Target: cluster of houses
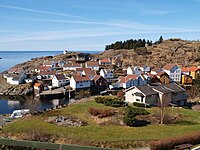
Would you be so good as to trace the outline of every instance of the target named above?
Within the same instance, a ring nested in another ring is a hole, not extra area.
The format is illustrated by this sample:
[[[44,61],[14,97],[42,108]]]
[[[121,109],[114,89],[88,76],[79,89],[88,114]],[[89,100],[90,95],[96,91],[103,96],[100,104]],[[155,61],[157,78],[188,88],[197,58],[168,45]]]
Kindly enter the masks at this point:
[[[200,79],[200,67],[193,66],[191,67],[181,67],[175,64],[167,64],[161,68],[151,68],[147,66],[130,66],[126,68],[122,68],[122,61],[120,58],[120,56],[112,59],[108,58],[103,59],[91,58],[89,53],[79,53],[75,59],[71,59],[55,61],[44,61],[42,65],[40,65],[29,73],[24,72],[22,68],[11,68],[4,76],[9,84],[33,83],[35,89],[43,90],[47,90],[51,87],[63,87],[68,86],[76,91],[84,89],[91,89],[101,91],[108,89],[112,90],[119,89],[125,89],[125,95],[126,101],[131,102],[136,102],[154,105],[158,103],[158,99],[163,99],[167,98],[171,102],[182,104],[186,101],[187,97],[185,94],[185,89],[180,86],[180,84],[187,86],[191,86],[194,80]],[[120,68],[121,67],[120,71],[116,71],[113,66],[116,68]],[[120,72],[120,76],[118,73]]]

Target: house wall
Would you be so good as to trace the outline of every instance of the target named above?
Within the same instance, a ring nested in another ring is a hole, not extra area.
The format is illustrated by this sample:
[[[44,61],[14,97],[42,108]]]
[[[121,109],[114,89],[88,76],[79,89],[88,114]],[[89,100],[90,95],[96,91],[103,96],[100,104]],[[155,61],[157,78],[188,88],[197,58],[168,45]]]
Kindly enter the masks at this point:
[[[170,81],[172,81],[179,82],[180,84],[181,78],[181,70],[178,66],[174,66],[171,70],[164,70],[169,76],[170,77]]]
[[[171,82],[170,81],[169,76],[168,76],[165,74],[164,74],[160,76],[160,79],[161,83],[167,84]]]
[[[141,91],[136,88],[133,89],[125,93],[125,101],[131,103],[135,102],[140,103],[146,103],[154,106],[155,105],[156,105],[159,98],[158,95],[144,96],[143,101],[141,96],[137,96],[133,93],[137,93],[137,92],[142,94]]]
[[[129,68],[128,66],[127,71],[127,75],[133,75],[134,72],[133,71],[130,66]]]
[[[192,84],[193,82],[193,81],[192,77],[190,77],[186,75],[182,75],[182,84]]]
[[[56,87],[60,87],[65,85],[70,82],[68,81],[70,80],[65,79],[61,80],[57,80],[57,78],[55,77],[53,77],[52,82],[52,86]]]
[[[111,72],[104,73],[104,71],[102,69],[100,72],[100,75],[106,79],[113,78],[113,73]]]
[[[88,81],[84,81],[76,82],[73,77],[70,79],[70,87],[72,87],[74,89],[89,88],[90,86],[91,85],[89,79]]]

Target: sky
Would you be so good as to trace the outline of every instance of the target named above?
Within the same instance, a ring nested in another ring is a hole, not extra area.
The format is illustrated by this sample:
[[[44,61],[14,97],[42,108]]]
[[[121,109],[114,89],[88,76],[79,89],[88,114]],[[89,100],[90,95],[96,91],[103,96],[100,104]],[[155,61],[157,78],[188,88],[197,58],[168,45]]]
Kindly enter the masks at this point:
[[[200,11],[200,0],[168,0],[164,1],[158,0],[0,0],[0,51],[19,50],[89,50],[102,51],[105,49],[105,45],[118,41],[122,41],[130,39],[137,39],[142,38],[155,41],[162,35],[164,39],[175,38],[179,38],[189,40],[200,40],[200,21],[199,17]]]

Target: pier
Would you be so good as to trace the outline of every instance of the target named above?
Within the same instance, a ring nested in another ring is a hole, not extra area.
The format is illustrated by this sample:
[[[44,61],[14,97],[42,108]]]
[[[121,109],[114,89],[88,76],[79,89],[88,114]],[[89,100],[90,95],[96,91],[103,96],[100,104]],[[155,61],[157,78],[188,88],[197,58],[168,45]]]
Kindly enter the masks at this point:
[[[69,91],[66,89],[62,87],[59,88],[48,90],[43,91],[39,92],[35,92],[37,98],[38,97],[42,98],[47,97],[53,97],[68,96],[68,98],[70,93],[70,97],[73,96],[75,91],[73,90],[69,90]]]

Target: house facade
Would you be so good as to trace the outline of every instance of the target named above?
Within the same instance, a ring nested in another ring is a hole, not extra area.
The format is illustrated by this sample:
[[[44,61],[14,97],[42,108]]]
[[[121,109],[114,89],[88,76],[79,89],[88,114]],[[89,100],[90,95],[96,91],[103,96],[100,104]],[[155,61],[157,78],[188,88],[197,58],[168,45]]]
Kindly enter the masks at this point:
[[[55,75],[52,80],[52,86],[55,87],[61,87],[67,85],[69,83],[69,79],[67,78],[62,74],[57,74],[59,75]]]
[[[170,83],[170,79],[168,74],[165,72],[163,71],[156,74],[156,75],[158,79],[159,79],[161,84],[166,84]]]
[[[86,76],[79,75],[75,75],[71,77],[70,82],[70,87],[71,87],[75,90],[86,88],[90,88],[91,83],[90,82],[90,78]]]
[[[99,90],[103,90],[107,89],[108,85],[108,83],[106,79],[99,75],[95,75],[93,79],[92,78],[93,84],[93,86],[97,88]]]
[[[86,69],[87,68],[92,68],[90,69],[94,70],[98,71],[99,69],[99,62],[97,61],[87,61],[85,64]]]
[[[193,67],[189,67],[190,73],[190,74],[194,80],[199,79],[200,79],[200,68],[199,67],[191,66]]]
[[[129,66],[127,69],[127,75],[141,75],[142,73],[142,71],[140,67],[138,66],[132,66],[134,67]]]
[[[135,102],[140,103],[146,104],[154,106],[159,106],[160,104],[164,104],[166,107],[169,103],[173,103],[179,105],[184,105],[187,99],[187,95],[185,93],[185,89],[184,89],[175,83],[170,83],[165,85],[157,84],[137,86],[132,87],[126,90],[125,91],[125,101],[131,103]]]
[[[185,85],[192,85],[193,81],[192,76],[188,75],[186,75],[182,74],[182,78],[181,83]]]
[[[101,69],[100,71],[100,75],[106,79],[112,79],[113,77],[113,71],[110,69]]]
[[[19,74],[13,74],[11,73],[4,76],[5,79],[6,77],[7,83],[14,85],[18,85],[24,83],[27,76],[26,77],[26,73],[22,72]]]
[[[168,64],[164,66],[163,69],[169,76],[170,78],[170,82],[175,82],[180,83],[181,81],[181,68],[178,66],[174,64]]]
[[[99,65],[106,66],[112,65],[111,60],[109,59],[100,59],[99,61]]]

